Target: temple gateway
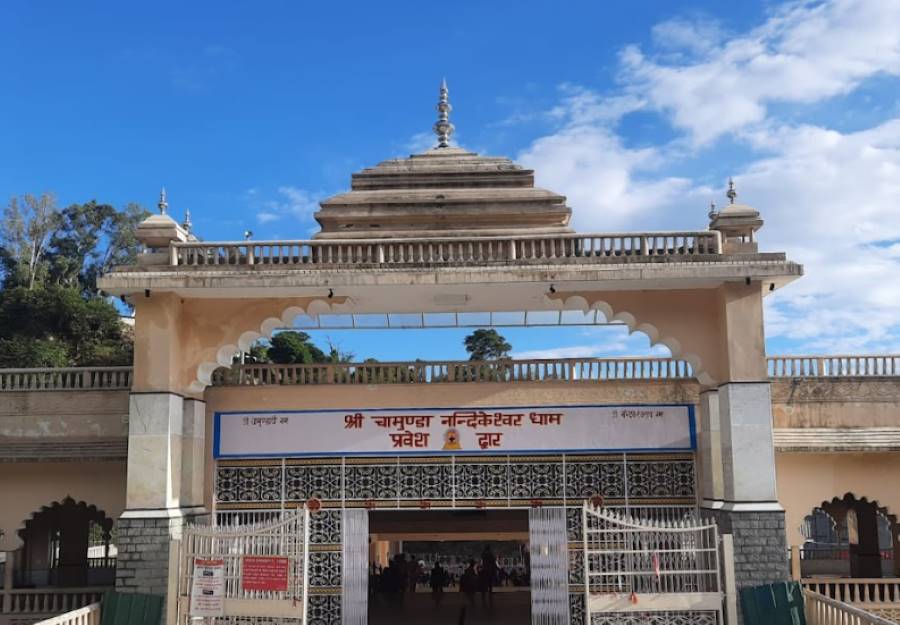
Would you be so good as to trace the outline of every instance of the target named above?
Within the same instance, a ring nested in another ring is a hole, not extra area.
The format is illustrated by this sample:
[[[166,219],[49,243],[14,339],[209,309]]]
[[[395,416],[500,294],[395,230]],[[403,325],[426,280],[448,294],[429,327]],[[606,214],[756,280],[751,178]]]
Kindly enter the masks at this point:
[[[169,215],[166,200],[135,232],[146,249],[135,265],[119,267],[101,279],[101,288],[134,306],[134,367],[60,370],[0,370],[0,551],[5,553],[0,625],[23,624],[91,604],[106,589],[163,596],[165,623],[361,625],[365,623],[737,624],[739,589],[795,578],[807,589],[887,616],[900,614],[897,565],[900,453],[900,356],[771,356],[765,350],[763,298],[803,276],[803,267],[760,243],[761,212],[739,202],[732,184],[725,206],[692,232],[575,233],[565,196],[535,186],[533,172],[506,158],[484,156],[453,146],[447,85],[439,95],[436,147],[407,158],[390,159],[352,175],[350,190],[324,201],[315,216],[321,228],[312,240],[212,242],[201,239]],[[595,325],[620,324],[668,348],[672,357],[264,365],[245,358],[254,343],[286,328],[411,328],[462,327]]]

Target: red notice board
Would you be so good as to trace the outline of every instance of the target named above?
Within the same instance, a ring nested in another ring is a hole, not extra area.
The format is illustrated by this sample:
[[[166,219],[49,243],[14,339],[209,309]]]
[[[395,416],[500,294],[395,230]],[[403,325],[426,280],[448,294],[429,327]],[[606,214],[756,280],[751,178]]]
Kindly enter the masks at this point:
[[[269,556],[243,556],[241,568],[241,588],[246,591],[287,591],[288,585],[289,560],[285,557]]]

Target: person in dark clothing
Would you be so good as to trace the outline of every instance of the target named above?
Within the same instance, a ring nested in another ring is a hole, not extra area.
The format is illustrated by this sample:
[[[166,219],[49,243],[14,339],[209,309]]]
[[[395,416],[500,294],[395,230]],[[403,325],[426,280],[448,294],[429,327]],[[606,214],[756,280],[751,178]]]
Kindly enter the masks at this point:
[[[430,584],[432,591],[432,597],[436,607],[440,607],[442,600],[443,600],[444,588],[447,582],[447,576],[446,572],[441,565],[439,561],[436,561],[430,575]]]
[[[491,550],[490,546],[486,545],[482,554],[482,562],[479,579],[480,588],[482,595],[482,602],[488,597],[493,602],[493,586],[495,582],[497,573],[497,564],[496,557]]]
[[[470,560],[467,567],[460,578],[460,591],[464,593],[469,603],[474,605],[474,597],[479,585],[478,573],[475,560]]]

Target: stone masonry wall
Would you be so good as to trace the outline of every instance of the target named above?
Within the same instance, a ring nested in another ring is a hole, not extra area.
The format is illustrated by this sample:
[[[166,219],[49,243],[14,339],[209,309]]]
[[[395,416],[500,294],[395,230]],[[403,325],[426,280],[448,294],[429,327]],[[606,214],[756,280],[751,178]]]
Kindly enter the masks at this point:
[[[765,512],[744,512],[716,511],[712,514],[716,519],[722,533],[729,533],[733,534],[736,585],[738,589],[789,580],[790,575],[785,530],[785,517],[784,512],[769,511]]]
[[[117,545],[116,589],[121,592],[136,592],[166,595],[168,588],[169,562],[169,554],[171,539],[179,539],[186,519],[182,517],[174,518],[146,518],[142,519],[126,518],[119,519],[117,526]],[[192,517],[186,520],[194,523],[203,522],[208,519],[208,515]]]
[[[171,539],[180,537],[183,518],[153,518],[139,519],[123,518],[118,521],[117,550],[116,589],[121,592],[138,592],[165,595],[168,589],[169,553]]]
[[[785,513],[780,511],[756,512],[738,512],[717,510],[711,513],[720,527],[720,532],[733,534],[735,579],[738,592],[743,588],[790,580],[790,575],[785,528]],[[737,598],[737,625],[743,625],[744,621],[739,594]]]

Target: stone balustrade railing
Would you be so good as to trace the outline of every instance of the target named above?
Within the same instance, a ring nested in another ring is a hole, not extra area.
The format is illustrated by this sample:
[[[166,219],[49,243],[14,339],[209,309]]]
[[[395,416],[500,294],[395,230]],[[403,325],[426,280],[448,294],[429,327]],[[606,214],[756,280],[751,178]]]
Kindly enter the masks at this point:
[[[804,589],[826,596],[839,601],[856,605],[881,604],[889,603],[895,604],[900,611],[900,578],[805,578],[800,581]]]
[[[666,358],[623,358],[542,359],[504,360],[478,362],[470,361],[419,361],[411,362],[289,365],[271,364],[248,364],[218,369],[213,376],[214,385],[301,384],[375,384],[398,383],[489,382],[656,380],[691,379],[693,375],[687,362]],[[128,390],[131,386],[132,367],[107,367],[0,369],[0,391]],[[769,378],[780,379],[815,377],[900,377],[900,355],[866,356],[775,356],[767,358]]]
[[[213,386],[249,385],[368,384],[413,383],[510,382],[563,382],[630,380],[670,380],[689,379],[694,377],[687,362],[663,358],[619,358],[613,359],[584,358],[580,359],[546,359],[479,361],[439,361],[339,364],[248,364],[218,369],[213,375]]]
[[[37,615],[42,616],[56,615],[78,609],[93,603],[99,602],[104,592],[110,589],[109,587],[87,587],[85,588],[43,588],[0,590],[2,608],[0,614],[15,616]]]
[[[447,265],[541,261],[563,261],[616,262],[631,258],[668,257],[718,255],[722,253],[721,234],[717,231],[618,233],[493,237],[411,238],[341,240],[253,241],[233,242],[173,242],[169,249],[169,264],[173,266],[253,266],[258,265],[299,266],[394,265]]]
[[[64,613],[64,614],[40,621],[34,625],[100,625],[101,621],[101,602],[96,602],[81,608]]]
[[[865,609],[842,602],[821,594],[804,589],[803,593],[805,617],[807,625],[896,625],[895,621],[885,618]]]
[[[126,366],[111,367],[38,368],[20,369],[0,369],[0,391],[67,390],[119,390],[131,388],[132,367]]]
[[[900,355],[836,355],[814,356],[774,356],[767,359],[769,376],[775,378],[824,377],[887,377],[900,376]]]

